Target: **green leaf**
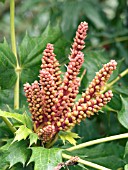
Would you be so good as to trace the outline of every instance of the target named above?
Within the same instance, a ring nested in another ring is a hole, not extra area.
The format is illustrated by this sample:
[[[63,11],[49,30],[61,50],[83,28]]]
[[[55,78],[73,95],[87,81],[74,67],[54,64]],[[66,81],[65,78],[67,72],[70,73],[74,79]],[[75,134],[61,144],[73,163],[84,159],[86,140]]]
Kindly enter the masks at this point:
[[[38,135],[35,133],[31,133],[29,136],[30,141],[30,145],[29,146],[33,145],[31,144],[36,144],[38,139]]]
[[[0,143],[2,143],[2,140],[3,142],[5,138],[9,137],[13,137],[14,136],[12,132],[4,122],[2,121],[0,124]]]
[[[30,148],[32,149],[32,154],[30,159],[28,163],[28,164],[32,162],[34,162],[35,166],[34,164],[34,170],[52,170],[58,163],[62,162],[62,158],[61,154],[62,150],[56,148],[48,149],[41,147],[34,147]]]
[[[57,60],[58,60],[62,67],[62,64],[65,64],[68,60],[69,51],[66,49],[69,49],[70,45],[70,43],[62,36],[55,42],[54,47],[54,52],[56,55]]]
[[[128,129],[128,98],[124,98],[121,96],[120,95],[122,103],[122,107],[120,111],[118,113],[118,119],[121,124],[126,128]]]
[[[25,121],[26,126],[30,129],[34,128],[33,127],[32,119],[30,117],[25,111],[23,114]]]
[[[119,110],[117,111],[121,110],[122,105],[121,104],[121,99],[119,94],[115,93],[114,92],[113,90],[113,96],[110,102],[109,104],[108,102],[108,106],[113,109],[115,110]]]
[[[17,164],[13,166],[10,170],[33,170],[33,165],[31,164],[28,166],[26,166],[22,167],[24,166],[20,163],[17,163]]]
[[[65,0],[65,2],[62,6],[63,11],[62,16],[62,20],[61,27],[62,25],[62,30],[67,38],[71,38],[71,37],[73,33],[73,29],[71,28],[75,28],[75,29],[77,28],[78,18],[79,12],[81,8],[81,6],[76,5],[76,2],[72,1],[69,2],[68,0],[68,4]],[[68,19],[68,23],[67,21]]]
[[[128,170],[128,164],[126,164],[124,168],[124,170]]]
[[[120,69],[124,61],[124,57],[123,59],[117,61],[116,59],[117,65],[116,70],[114,71],[110,78],[108,82],[110,82],[116,78],[117,78],[120,73]]]
[[[101,165],[107,168],[109,168],[115,170],[122,167],[123,168],[125,164],[124,155],[124,147],[120,145],[116,142],[113,142],[109,143],[105,143],[94,146],[88,148],[84,148],[74,151],[70,152],[70,154],[79,156],[81,158],[88,161]]]
[[[21,125],[17,131],[16,132],[15,131],[16,135],[13,141],[13,142],[17,141],[21,141],[23,138],[24,140],[33,132],[31,130],[26,127],[26,125]]]
[[[128,97],[128,87],[123,85],[119,86],[121,85],[115,85],[112,87],[112,91],[113,91],[119,94],[127,95]]]
[[[58,25],[54,26],[51,26],[49,23],[48,25],[43,33],[40,37],[36,38],[31,38],[27,33],[23,40],[20,46],[19,51],[20,61],[22,70],[21,75],[21,79],[22,83],[31,82],[38,78],[39,71],[41,62],[42,53],[45,48],[48,42],[49,43],[54,43],[60,38],[61,34],[61,33],[60,29]]]
[[[82,7],[83,7],[84,12],[88,19],[90,19],[90,21],[94,24],[96,28],[100,29],[104,29],[106,27],[105,24],[105,19],[102,18],[103,12],[98,9],[96,5],[98,5],[94,2],[95,3],[90,3],[90,0],[89,2],[85,1],[83,1],[84,3]],[[85,7],[86,5],[86,9]]]
[[[102,68],[103,64],[107,64],[105,63],[109,62],[109,60],[106,55],[104,51],[100,51],[86,52],[84,49],[83,53],[84,52],[85,59],[83,60],[85,60],[82,66],[82,69],[87,71],[86,72],[86,73],[83,78],[81,84],[81,89],[79,90],[84,90],[85,92],[85,88],[88,87],[89,83],[92,81],[96,74],[96,72],[97,72]]]
[[[2,170],[6,169],[7,165],[8,167],[9,161],[7,159],[8,151],[5,152],[0,150],[0,170]]]
[[[99,121],[97,124],[97,120],[96,117],[93,117],[93,119],[86,119],[81,122],[80,125],[76,125],[74,128],[75,133],[79,134],[81,137],[81,141],[84,137],[84,140],[88,141],[91,140],[95,139],[100,137],[99,126],[98,128],[99,124]]]
[[[68,131],[66,132],[61,131],[59,134],[59,135],[65,145],[66,140],[67,141],[72,144],[75,145],[76,145],[76,140],[73,138],[80,138],[78,135],[78,134]]]
[[[95,27],[99,29],[102,29],[106,27],[105,22],[105,18],[101,17],[103,16],[103,11],[98,9],[100,9],[101,8],[97,7],[97,3],[93,1],[94,2],[90,1],[81,0],[80,3],[77,1],[64,1],[63,5],[62,6],[62,29],[65,34],[66,37],[68,38],[72,36],[74,29],[76,29],[78,25],[79,22],[83,20],[83,18],[86,18],[90,20]],[[85,17],[82,18],[82,17],[83,16]],[[81,17],[81,13],[82,15]]]
[[[8,46],[7,43],[2,43],[4,44],[0,44],[0,85],[2,89],[9,89],[14,86],[15,83],[17,78],[15,70],[16,66],[16,58]]]
[[[128,142],[127,142],[125,147],[125,151],[124,155],[125,157],[128,153]]]
[[[18,163],[11,168],[9,169],[12,170],[33,170],[33,165],[31,164],[28,166],[26,166],[22,167],[24,166],[20,163]]]
[[[30,129],[32,129],[32,125],[33,126],[31,118],[28,116],[26,112],[25,112],[22,114],[8,112],[0,110],[0,116],[7,117],[5,118],[10,118],[14,119],[23,124],[26,124],[24,125]]]
[[[7,109],[7,105],[8,105],[13,108],[13,90],[11,89],[12,90],[8,89],[1,90],[0,88],[0,106],[1,110],[6,110]]]
[[[6,159],[8,160],[10,167],[11,167],[17,163],[19,162],[22,163],[23,167],[24,166],[27,160],[30,155],[30,150],[28,149],[27,142],[23,140],[21,141],[12,143],[12,140],[9,140],[7,144],[2,147],[1,147],[0,151],[1,150],[4,152],[8,152],[8,156],[7,154]]]
[[[12,113],[0,110],[0,116],[2,116],[8,118],[12,118],[24,124],[26,123],[23,115],[15,113]]]

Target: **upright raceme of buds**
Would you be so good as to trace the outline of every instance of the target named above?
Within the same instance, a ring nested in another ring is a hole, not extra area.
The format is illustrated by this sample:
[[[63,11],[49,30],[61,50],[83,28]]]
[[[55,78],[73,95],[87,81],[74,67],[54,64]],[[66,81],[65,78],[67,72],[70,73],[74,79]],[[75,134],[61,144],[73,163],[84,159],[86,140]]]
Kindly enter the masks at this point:
[[[84,40],[86,36],[88,28],[88,24],[85,22],[81,22],[76,33],[69,57],[69,63],[67,67],[67,71],[64,76],[63,80],[60,79],[61,72],[59,67],[60,65],[58,61],[56,60],[54,52],[54,48],[52,44],[48,43],[43,53],[41,68],[39,75],[39,84],[37,80],[31,85],[28,83],[25,84],[24,87],[25,94],[27,98],[27,102],[29,103],[29,109],[32,115],[32,119],[34,124],[34,130],[42,141],[44,143],[51,141],[60,130],[65,131],[70,129],[77,124],[78,124],[84,119],[93,115],[99,111],[104,106],[110,101],[113,95],[111,89],[103,94],[102,94],[104,87],[110,76],[115,69],[117,64],[115,60],[111,60],[109,63],[105,64],[101,70],[97,72],[95,77],[92,81],[89,86],[86,90],[82,95],[81,100],[80,98],[76,104],[75,99],[77,95],[80,84],[80,78],[76,76],[78,76],[81,67],[84,61],[84,54],[80,51],[84,48],[85,44]]]
[[[84,22],[80,22],[82,23],[78,26],[78,30],[76,31],[76,35],[74,39],[74,43],[72,44],[71,55],[70,53],[70,58],[75,58],[76,56],[79,52],[80,51],[85,47],[84,43],[85,44],[84,40],[86,37],[87,32],[88,28],[88,23]]]
[[[103,90],[106,83],[110,77],[110,76],[112,73],[116,68],[117,63],[116,62],[115,60],[111,60],[110,62],[104,65],[102,69],[98,72],[97,72],[95,77],[92,81],[89,86],[86,90],[86,92],[82,94],[82,97],[84,97],[84,102],[88,101],[89,100],[93,97],[97,96],[100,92],[101,91]]]
[[[55,86],[55,90],[59,90],[58,89],[61,83],[61,79],[60,76],[61,72],[59,66],[60,66],[59,63],[55,57],[54,50],[54,48],[52,44],[48,43],[45,50],[44,49],[42,60],[42,64],[41,66],[42,70],[45,70],[51,74],[54,80]]]

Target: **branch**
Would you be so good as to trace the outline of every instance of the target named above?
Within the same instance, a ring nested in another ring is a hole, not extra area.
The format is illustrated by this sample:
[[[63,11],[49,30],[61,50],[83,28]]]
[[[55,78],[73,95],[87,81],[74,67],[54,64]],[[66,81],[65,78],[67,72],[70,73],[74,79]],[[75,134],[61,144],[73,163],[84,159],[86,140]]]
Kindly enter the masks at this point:
[[[128,40],[128,36],[125,36],[121,37],[116,37],[116,38],[104,41],[97,45],[93,47],[93,46],[86,48],[86,51],[91,50],[97,48],[103,47],[103,46],[117,42],[121,42],[126,41]]]
[[[86,165],[93,168],[103,170],[111,170],[107,168],[94,163],[81,159],[78,159],[78,162],[82,164]],[[66,159],[70,159],[73,157],[69,155],[63,153],[62,156],[62,157]]]
[[[106,85],[105,90],[104,88],[103,92],[107,91],[110,87],[123,77],[128,74],[128,69],[125,70],[121,73],[118,75],[118,77],[111,82],[107,84]]]
[[[16,45],[15,30],[14,18],[15,12],[15,0],[10,0],[10,23],[11,39],[12,51],[14,54],[16,58],[17,64],[16,70],[15,69],[17,76],[17,78],[16,83],[14,89],[14,109],[18,109],[19,107],[19,78],[20,74],[18,70],[17,72],[18,69],[19,71],[19,64],[17,54]]]
[[[9,128],[12,132],[13,133],[17,132],[16,131],[16,130],[13,126],[11,122],[6,118],[2,116],[1,117],[5,123]]]
[[[66,149],[67,151],[71,151],[79,149],[90,146],[97,144],[103,143],[106,142],[120,139],[127,138],[128,138],[128,133],[123,133],[125,134],[121,134],[112,136],[99,139],[94,140],[80,144]]]

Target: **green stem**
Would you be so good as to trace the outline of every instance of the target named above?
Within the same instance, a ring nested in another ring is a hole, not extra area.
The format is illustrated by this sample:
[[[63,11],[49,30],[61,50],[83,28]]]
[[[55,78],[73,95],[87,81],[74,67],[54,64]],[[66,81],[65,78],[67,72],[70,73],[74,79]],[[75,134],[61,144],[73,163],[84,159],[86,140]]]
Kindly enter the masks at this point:
[[[85,165],[96,169],[103,170],[111,170],[107,168],[94,163],[81,159],[79,159],[78,162]],[[62,157],[66,159],[70,159],[73,157],[69,155],[63,153],[62,156]]]
[[[16,46],[15,31],[14,17],[15,11],[15,0],[10,0],[10,24],[11,36],[11,40],[12,50],[14,54],[15,55],[17,60],[17,65],[18,63],[17,55]]]
[[[91,50],[95,48],[99,48],[109,44],[111,44],[115,42],[119,42],[126,41],[128,40],[128,36],[123,36],[125,37],[117,37],[113,39],[107,40],[102,42],[96,46],[94,47],[89,47],[85,49],[87,50]]]
[[[16,131],[16,130],[13,126],[11,122],[6,118],[1,116],[1,117],[5,123],[9,128],[12,132],[13,133],[17,132]]]
[[[107,84],[106,85],[105,90],[104,88],[103,93],[106,91],[114,84],[123,77],[128,74],[128,69],[125,70],[121,73],[118,75],[118,77],[111,82]]]
[[[14,109],[19,109],[19,84],[20,76],[20,72],[16,72],[17,76],[17,78],[14,89]]]
[[[125,134],[121,134],[112,136],[99,139],[94,140],[80,144],[66,149],[67,151],[71,151],[79,149],[90,146],[97,144],[103,143],[106,142],[120,139],[127,138],[128,138],[128,133],[123,133]]]
[[[54,139],[45,145],[46,148],[51,148],[57,140],[58,139],[58,135],[56,135]]]
[[[10,0],[10,23],[11,39],[12,51],[14,54],[16,58],[17,64],[16,69],[14,70],[16,70],[17,78],[16,83],[14,89],[14,109],[18,109],[19,107],[19,77],[20,73],[18,72],[17,71],[19,68],[19,64],[17,54],[16,45],[15,30],[14,18],[15,12],[15,0]]]

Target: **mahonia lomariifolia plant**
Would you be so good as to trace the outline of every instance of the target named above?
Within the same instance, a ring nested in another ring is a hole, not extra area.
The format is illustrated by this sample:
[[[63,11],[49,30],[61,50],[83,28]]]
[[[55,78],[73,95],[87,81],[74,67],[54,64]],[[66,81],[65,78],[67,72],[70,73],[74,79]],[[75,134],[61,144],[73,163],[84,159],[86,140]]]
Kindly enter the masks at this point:
[[[95,77],[92,81],[89,86],[83,94],[82,92],[82,97],[75,103],[76,97],[79,91],[78,91],[80,84],[80,79],[78,76],[81,67],[84,61],[84,55],[81,51],[85,46],[84,40],[86,37],[88,28],[88,24],[85,22],[81,22],[76,33],[69,57],[69,63],[67,67],[67,70],[62,81],[60,67],[59,63],[55,57],[53,44],[48,43],[45,50],[44,49],[42,60],[41,69],[39,73],[39,82],[35,81],[31,85],[27,82],[24,86],[24,90],[29,104],[29,109],[31,113],[34,126],[34,132],[38,134],[39,138],[41,139],[44,144],[54,139],[59,131],[67,131],[71,129],[77,124],[78,124],[84,119],[93,115],[99,111],[104,106],[110,101],[113,95],[111,90],[104,93],[103,92],[106,83],[110,77],[110,76],[115,69],[117,64],[115,60],[111,60],[109,63],[105,64],[101,70],[97,72]]]

